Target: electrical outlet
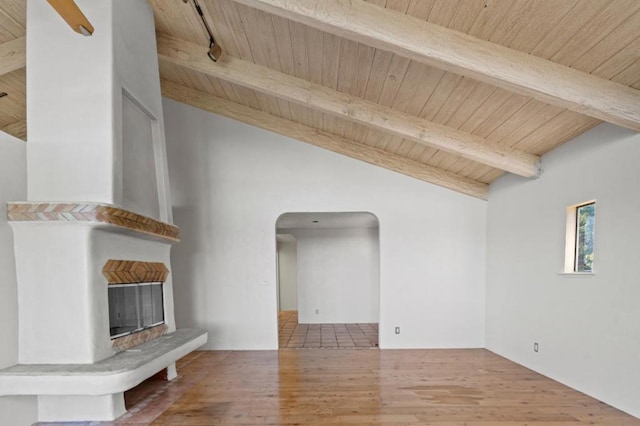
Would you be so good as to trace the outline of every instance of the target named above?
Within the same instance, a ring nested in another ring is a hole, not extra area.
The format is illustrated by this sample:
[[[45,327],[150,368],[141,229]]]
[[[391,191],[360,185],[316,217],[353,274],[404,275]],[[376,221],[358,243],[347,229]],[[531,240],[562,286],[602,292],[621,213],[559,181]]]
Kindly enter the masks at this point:
[[[534,342],[533,348],[534,352],[539,352],[539,346],[537,342]]]
[[[400,334],[400,327],[395,327],[395,334]]]

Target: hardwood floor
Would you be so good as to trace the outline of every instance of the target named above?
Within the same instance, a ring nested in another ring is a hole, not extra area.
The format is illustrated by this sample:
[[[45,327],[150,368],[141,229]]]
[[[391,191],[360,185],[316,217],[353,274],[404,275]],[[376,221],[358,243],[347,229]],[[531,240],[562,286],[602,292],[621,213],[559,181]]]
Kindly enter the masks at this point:
[[[294,311],[280,311],[278,315],[279,327],[279,348],[330,348],[334,349],[341,348],[374,348],[378,346],[378,324],[367,323],[357,324],[298,324],[298,313]]]
[[[182,359],[178,364],[179,378],[171,382],[152,381],[127,394],[127,401],[135,403],[128,414],[114,422],[98,425],[295,425],[455,425],[482,426],[547,425],[560,426],[585,424],[596,425],[640,425],[640,421],[605,404],[482,349],[464,350],[326,350],[320,349],[296,350],[284,349],[279,351],[195,352]]]

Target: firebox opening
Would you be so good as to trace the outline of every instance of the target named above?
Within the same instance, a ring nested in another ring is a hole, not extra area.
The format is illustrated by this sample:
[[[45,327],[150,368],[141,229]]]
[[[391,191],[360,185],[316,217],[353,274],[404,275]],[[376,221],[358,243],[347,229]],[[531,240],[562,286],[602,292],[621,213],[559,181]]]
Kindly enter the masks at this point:
[[[110,332],[111,339],[114,339],[136,333],[164,323],[163,282],[147,282],[146,283],[112,284],[108,287]]]

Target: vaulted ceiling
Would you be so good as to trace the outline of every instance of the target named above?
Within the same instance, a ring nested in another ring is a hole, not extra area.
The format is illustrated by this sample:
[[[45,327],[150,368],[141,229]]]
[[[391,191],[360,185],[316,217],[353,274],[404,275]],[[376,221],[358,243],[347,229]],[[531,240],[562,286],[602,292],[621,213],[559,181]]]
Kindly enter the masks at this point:
[[[191,1],[149,0],[155,12],[162,89],[164,96],[414,177],[481,198],[486,197],[487,186],[506,171],[534,179],[539,172],[539,157],[605,120],[640,132],[640,2],[636,0],[245,0],[198,0],[204,15],[225,55],[216,64],[207,57],[209,38]],[[24,65],[25,1],[0,0],[0,91],[9,94],[0,99],[0,129],[25,139],[25,72]]]

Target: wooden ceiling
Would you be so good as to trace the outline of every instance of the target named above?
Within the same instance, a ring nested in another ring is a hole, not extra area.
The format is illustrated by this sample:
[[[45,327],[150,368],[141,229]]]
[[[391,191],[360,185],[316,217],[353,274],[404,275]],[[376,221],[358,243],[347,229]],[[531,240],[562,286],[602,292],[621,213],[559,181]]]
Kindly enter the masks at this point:
[[[26,1],[0,0],[0,93],[7,93],[7,96],[0,98],[0,131],[4,131],[22,139],[26,138],[26,102],[25,39],[26,29],[25,25],[26,17]]]
[[[149,0],[155,12],[163,93],[167,97],[480,198],[486,198],[487,185],[506,171],[529,177],[537,176],[540,156],[605,120],[639,131],[640,121],[640,0],[303,0],[198,0],[204,14],[225,54],[216,64],[207,57],[208,37],[191,1]],[[15,60],[24,31],[25,1],[0,0],[0,90],[10,94],[0,100],[0,129],[25,138],[25,64]]]

